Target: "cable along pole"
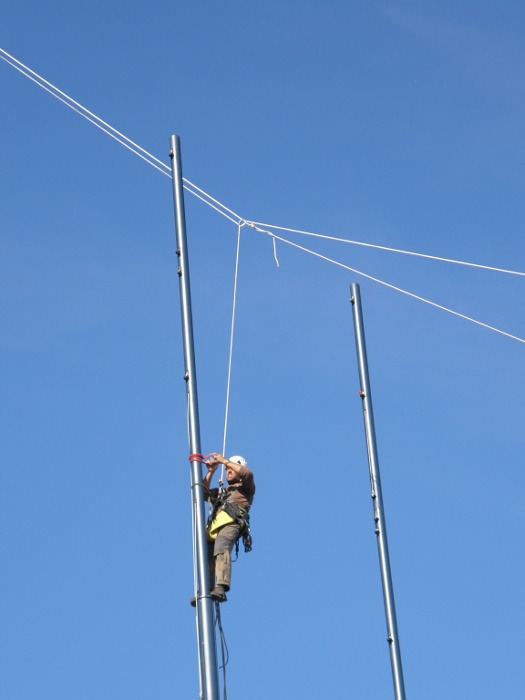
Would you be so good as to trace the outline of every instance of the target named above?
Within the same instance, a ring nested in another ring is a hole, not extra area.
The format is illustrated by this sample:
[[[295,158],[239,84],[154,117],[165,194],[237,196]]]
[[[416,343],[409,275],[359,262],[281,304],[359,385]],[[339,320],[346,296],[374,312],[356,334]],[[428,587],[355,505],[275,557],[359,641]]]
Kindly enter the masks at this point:
[[[394,687],[396,700],[405,700],[405,694],[401,655],[397,625],[393,587],[387,540],[386,522],[383,503],[372,403],[361,301],[359,284],[351,284],[351,301],[353,308],[353,312],[358,363],[361,386],[359,394],[362,400],[374,512],[375,532],[377,539],[388,635],[387,640],[389,645]]]
[[[195,590],[201,697],[205,700],[219,700],[219,689],[217,657],[213,611],[213,603],[210,597],[207,557],[206,524],[202,469],[199,461],[191,461],[191,484],[193,519]],[[181,304],[181,311],[186,387],[188,406],[188,426],[190,455],[201,454],[198,403],[189,271],[181,159],[180,138],[172,135],[170,139],[170,151],[176,226],[179,283]]]

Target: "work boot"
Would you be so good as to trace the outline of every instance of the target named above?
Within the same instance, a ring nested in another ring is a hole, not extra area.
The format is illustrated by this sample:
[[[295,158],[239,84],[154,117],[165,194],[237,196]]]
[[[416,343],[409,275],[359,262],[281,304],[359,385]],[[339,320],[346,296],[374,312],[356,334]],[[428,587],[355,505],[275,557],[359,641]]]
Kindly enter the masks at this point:
[[[227,601],[227,597],[223,586],[217,583],[211,592],[210,591],[210,596],[213,601],[221,603]]]
[[[227,602],[227,598],[223,586],[217,585],[211,590],[210,596],[214,601],[219,602]],[[196,601],[198,600],[194,596],[190,601],[190,605],[194,608],[196,608]]]

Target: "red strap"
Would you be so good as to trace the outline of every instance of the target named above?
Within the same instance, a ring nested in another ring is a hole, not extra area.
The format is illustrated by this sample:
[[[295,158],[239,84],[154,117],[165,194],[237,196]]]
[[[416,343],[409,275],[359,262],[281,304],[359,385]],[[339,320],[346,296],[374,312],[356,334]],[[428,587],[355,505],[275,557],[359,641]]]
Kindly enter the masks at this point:
[[[203,463],[212,456],[210,455],[203,455],[199,453],[194,453],[196,454],[191,454],[189,457],[189,462],[193,462],[197,461]]]

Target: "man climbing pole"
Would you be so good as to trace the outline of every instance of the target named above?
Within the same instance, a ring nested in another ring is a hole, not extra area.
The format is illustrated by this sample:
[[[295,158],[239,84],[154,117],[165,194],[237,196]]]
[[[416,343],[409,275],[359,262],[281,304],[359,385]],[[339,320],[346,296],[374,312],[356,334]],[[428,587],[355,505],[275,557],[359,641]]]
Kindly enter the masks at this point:
[[[209,469],[203,480],[205,495],[210,501],[212,509],[207,530],[208,560],[210,587],[210,597],[215,601],[221,603],[227,601],[226,592],[230,590],[231,580],[231,553],[239,538],[249,532],[249,511],[253,502],[255,491],[254,474],[248,467],[247,461],[242,456],[236,456],[226,459],[218,453],[212,453],[205,463]],[[219,464],[225,465],[227,488],[211,488],[211,482]],[[194,607],[197,602],[193,598],[191,603]]]

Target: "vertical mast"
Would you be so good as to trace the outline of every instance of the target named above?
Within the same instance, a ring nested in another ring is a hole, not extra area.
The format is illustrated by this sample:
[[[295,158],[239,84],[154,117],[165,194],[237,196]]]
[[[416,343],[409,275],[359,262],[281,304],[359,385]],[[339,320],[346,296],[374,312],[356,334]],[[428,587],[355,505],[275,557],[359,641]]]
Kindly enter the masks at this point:
[[[364,328],[359,284],[351,284],[351,290],[356,342],[361,389],[360,394],[362,400],[368,455],[374,512],[375,530],[377,539],[383,590],[388,636],[395,694],[396,700],[405,700],[405,692],[396,617],[394,596],[387,540],[386,522],[384,511],[375,432],[371,393],[369,377]]]
[[[191,461],[191,472],[192,507],[194,516],[194,556],[195,578],[197,586],[196,595],[196,606],[201,690],[204,700],[219,700],[218,670],[213,615],[213,604],[210,597],[207,554],[205,506],[202,483],[203,476],[200,461]],[[176,223],[177,247],[179,266],[178,272],[180,283],[181,309],[185,370],[185,376],[188,406],[188,425],[190,454],[201,454],[197,386],[194,347],[192,313],[183,188],[180,143],[179,137],[172,135],[170,139],[170,156],[172,164],[173,191]]]

